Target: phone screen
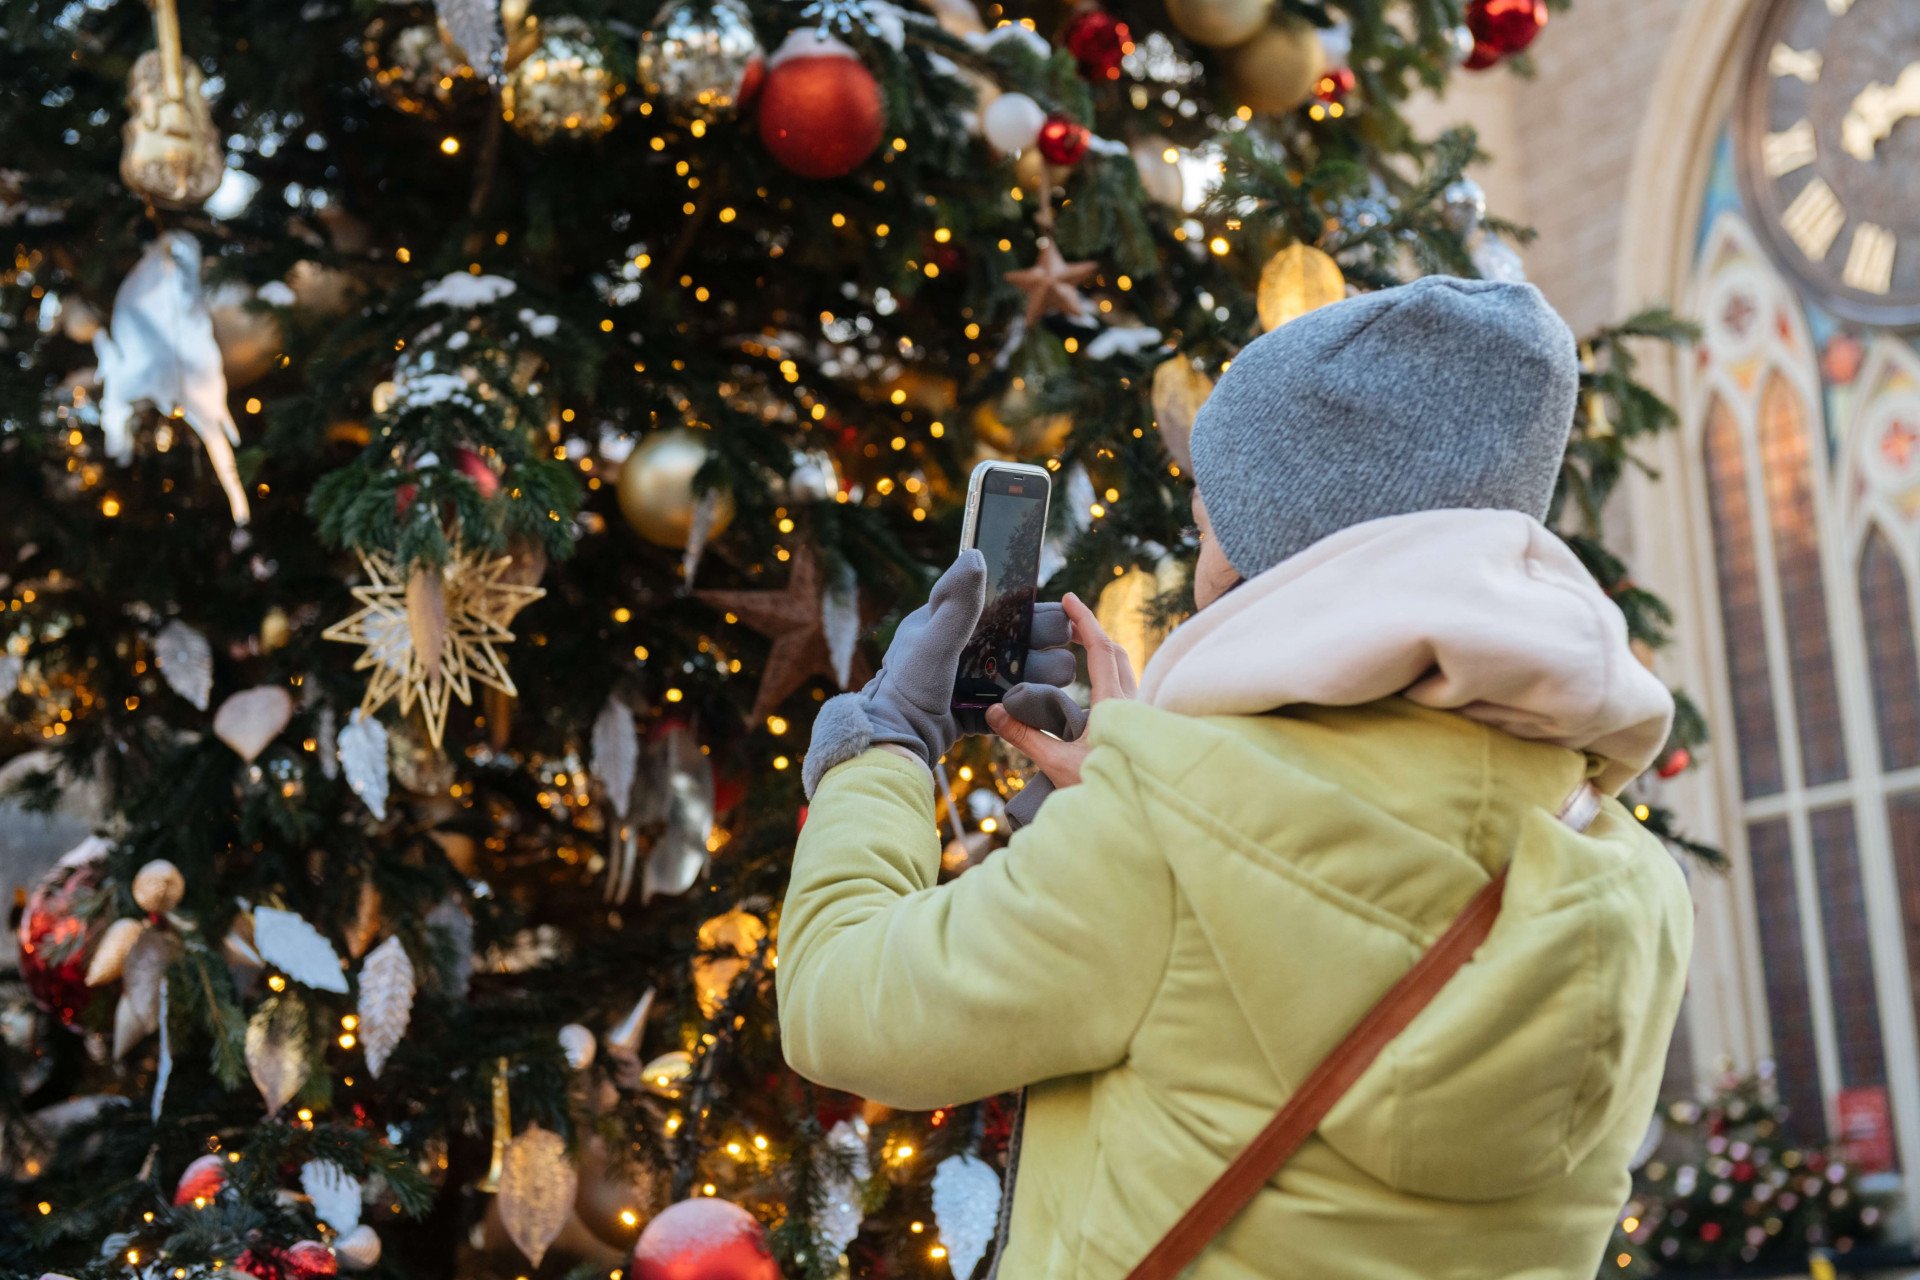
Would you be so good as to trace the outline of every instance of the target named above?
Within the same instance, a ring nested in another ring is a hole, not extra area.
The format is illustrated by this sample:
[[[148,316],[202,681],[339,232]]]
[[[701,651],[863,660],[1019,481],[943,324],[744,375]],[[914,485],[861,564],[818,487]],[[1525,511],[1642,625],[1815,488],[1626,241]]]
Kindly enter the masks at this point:
[[[1015,470],[993,469],[983,478],[973,543],[985,556],[987,577],[986,598],[980,621],[961,656],[954,693],[954,705],[979,707],[998,701],[1002,692],[1023,680],[1036,595],[1049,485],[1043,477]]]

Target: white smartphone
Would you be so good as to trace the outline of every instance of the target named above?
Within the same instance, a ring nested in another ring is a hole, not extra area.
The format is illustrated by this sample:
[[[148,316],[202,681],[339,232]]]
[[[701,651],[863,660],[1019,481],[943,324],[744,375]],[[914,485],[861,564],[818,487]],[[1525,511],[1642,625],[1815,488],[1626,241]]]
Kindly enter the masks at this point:
[[[1024,679],[1051,488],[1051,475],[1041,467],[1009,462],[982,462],[970,474],[960,549],[980,548],[986,560],[987,588],[981,619],[962,653],[952,699],[955,712],[979,714]]]

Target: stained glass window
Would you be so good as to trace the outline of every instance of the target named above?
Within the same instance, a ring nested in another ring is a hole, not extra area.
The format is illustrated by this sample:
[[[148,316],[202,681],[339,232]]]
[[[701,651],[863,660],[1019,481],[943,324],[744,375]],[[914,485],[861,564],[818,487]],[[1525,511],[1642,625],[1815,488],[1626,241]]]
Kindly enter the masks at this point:
[[[1902,567],[1888,537],[1876,526],[1870,530],[1860,561],[1859,588],[1883,769],[1890,771],[1920,765],[1920,664],[1917,660],[1908,590]]]
[[[1731,688],[1743,793],[1749,798],[1778,792],[1783,787],[1777,725],[1770,684],[1744,456],[1738,425],[1730,408],[1716,397],[1709,410],[1704,438],[1705,465],[1729,683]]]
[[[1805,403],[1784,376],[1771,376],[1761,398],[1759,442],[1787,644],[1805,781],[1811,785],[1844,779],[1847,770],[1816,523]]]
[[[1749,824],[1747,831],[1763,972],[1781,1097],[1790,1110],[1788,1125],[1793,1133],[1805,1141],[1824,1141],[1826,1126],[1810,1005],[1787,819],[1782,818]]]
[[[1891,832],[1893,857],[1901,901],[1906,956],[1910,975],[1910,986],[1915,1002],[1916,1017],[1920,1019],[1920,793],[1910,792],[1888,798],[1888,815]]]
[[[1886,1083],[1875,979],[1872,964],[1852,806],[1840,806],[1811,813],[1810,823],[1842,1084],[1843,1088]]]

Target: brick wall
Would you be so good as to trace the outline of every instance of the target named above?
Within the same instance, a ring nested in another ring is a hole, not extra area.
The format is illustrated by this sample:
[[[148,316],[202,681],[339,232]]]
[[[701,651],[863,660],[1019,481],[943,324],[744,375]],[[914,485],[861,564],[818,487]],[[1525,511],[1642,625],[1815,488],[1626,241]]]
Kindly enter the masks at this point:
[[[1477,172],[1494,210],[1538,229],[1540,238],[1523,252],[1530,275],[1577,332],[1616,318],[1613,291],[1627,183],[1635,143],[1670,36],[1688,6],[1720,0],[1575,0],[1572,10],[1556,14],[1533,47],[1537,76],[1525,81],[1502,69],[1458,73],[1446,100],[1417,103],[1412,110],[1422,132],[1430,133],[1457,119],[1475,124],[1494,160]]]

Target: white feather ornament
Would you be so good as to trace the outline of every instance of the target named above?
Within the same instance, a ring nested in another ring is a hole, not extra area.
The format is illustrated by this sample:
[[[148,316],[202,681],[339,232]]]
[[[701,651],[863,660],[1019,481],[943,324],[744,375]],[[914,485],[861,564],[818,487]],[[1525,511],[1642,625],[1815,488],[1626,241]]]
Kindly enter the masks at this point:
[[[624,703],[611,696],[594,723],[591,734],[592,770],[606,788],[608,800],[617,816],[624,821],[629,813],[639,754],[637,734],[632,710]]]
[[[156,666],[171,689],[202,712],[208,708],[212,682],[212,657],[209,643],[201,633],[176,618],[168,622],[155,636],[153,647]]]
[[[389,789],[389,740],[384,725],[376,718],[367,715],[358,707],[350,713],[348,726],[338,734],[337,743],[339,758],[350,786],[377,819],[384,820]]]
[[[557,1038],[571,1068],[575,1070],[583,1070],[591,1065],[596,1055],[597,1043],[591,1031],[581,1024],[573,1023],[560,1028]]]
[[[867,1127],[864,1121],[857,1119],[839,1121],[825,1137],[825,1145],[832,1158],[821,1160],[822,1183],[825,1194],[825,1204],[815,1223],[819,1235],[829,1246],[828,1257],[837,1256],[858,1233],[864,1216],[862,1205],[863,1184],[872,1176],[866,1140]]]
[[[348,988],[339,957],[325,937],[297,913],[261,906],[254,910],[254,946],[264,961],[305,986],[344,994]]]
[[[117,1060],[160,1027],[161,993],[167,968],[180,953],[180,940],[170,933],[150,929],[143,932],[128,951],[122,974],[122,990],[115,1012],[113,1058]]]
[[[940,1162],[932,1180],[932,1204],[940,1239],[947,1251],[947,1261],[956,1280],[966,1280],[994,1238],[1001,1195],[1000,1180],[988,1164],[972,1155],[954,1155]]]
[[[358,1031],[370,1073],[377,1078],[408,1027],[416,988],[416,973],[398,937],[390,937],[367,955],[359,976]]]
[[[342,1236],[359,1226],[363,1191],[362,1184],[337,1163],[325,1160],[311,1160],[302,1165],[300,1176],[301,1187],[311,1202],[317,1218]]]

